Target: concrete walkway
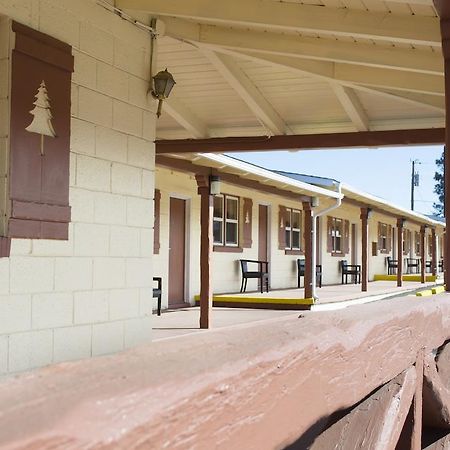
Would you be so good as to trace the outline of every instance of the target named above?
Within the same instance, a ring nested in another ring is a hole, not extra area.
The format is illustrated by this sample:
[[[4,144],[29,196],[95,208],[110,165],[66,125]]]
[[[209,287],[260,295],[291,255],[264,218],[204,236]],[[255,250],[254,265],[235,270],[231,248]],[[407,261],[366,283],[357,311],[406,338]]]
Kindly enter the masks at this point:
[[[310,314],[316,311],[336,310],[356,305],[415,293],[418,290],[443,283],[439,279],[437,283],[428,283],[406,282],[400,289],[394,282],[386,281],[369,282],[368,292],[361,292],[361,286],[352,284],[344,285],[325,286],[317,290],[320,299],[311,307],[311,311],[231,308],[214,307],[212,314],[214,328],[228,327],[253,322],[269,320],[291,315]],[[153,315],[153,340],[158,340],[196,333],[207,332],[198,328],[199,318],[199,306],[165,311],[160,317]],[[303,296],[303,289],[294,289],[290,290],[276,290],[268,292],[271,297],[288,298],[298,298]],[[258,296],[263,297],[268,294],[252,293],[242,294],[253,297]]]

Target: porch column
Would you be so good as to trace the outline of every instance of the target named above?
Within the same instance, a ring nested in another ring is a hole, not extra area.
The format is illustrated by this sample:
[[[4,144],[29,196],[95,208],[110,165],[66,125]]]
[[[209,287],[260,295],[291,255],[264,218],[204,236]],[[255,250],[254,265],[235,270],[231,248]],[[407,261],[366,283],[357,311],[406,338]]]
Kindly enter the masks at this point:
[[[421,270],[421,283],[425,283],[425,279],[426,275],[425,276],[426,262],[426,249],[425,240],[426,226],[422,225],[420,229],[420,242]]]
[[[210,186],[209,177],[204,175],[196,175],[196,179],[201,202],[200,220],[201,230],[200,255],[200,279],[201,283],[200,290],[200,328],[205,329],[210,328],[211,324],[212,296],[213,298],[211,274],[212,264],[213,240],[213,197],[210,193]]]
[[[446,221],[446,229],[450,228],[450,157],[448,153],[450,150],[450,19],[447,2],[439,2],[438,9],[440,13],[441,19],[442,48],[444,60],[445,90],[445,102],[446,112],[445,129],[444,170],[444,190],[445,196],[444,205],[444,209]],[[450,261],[450,239],[446,239],[443,251],[445,262]],[[450,291],[450,273],[447,269],[446,263],[444,266],[444,280],[447,292]]]
[[[404,219],[400,217],[397,221],[397,259],[398,263],[397,274],[397,286],[402,287],[403,264],[403,235]]]
[[[313,278],[315,275],[315,267],[313,267],[312,254],[313,237],[312,234],[312,223],[313,219],[312,215],[311,204],[308,202],[303,202],[304,220],[304,225],[305,231],[304,230],[305,243],[305,264],[304,287],[305,291],[304,298],[312,298],[313,296],[312,288]]]
[[[360,213],[361,224],[362,251],[361,270],[361,276],[362,292],[367,292],[368,288],[368,228],[369,208],[361,208],[361,215]]]
[[[435,228],[432,228],[431,232],[432,244],[431,267],[432,269],[432,275],[436,277],[437,269],[437,261],[436,236],[436,232]]]

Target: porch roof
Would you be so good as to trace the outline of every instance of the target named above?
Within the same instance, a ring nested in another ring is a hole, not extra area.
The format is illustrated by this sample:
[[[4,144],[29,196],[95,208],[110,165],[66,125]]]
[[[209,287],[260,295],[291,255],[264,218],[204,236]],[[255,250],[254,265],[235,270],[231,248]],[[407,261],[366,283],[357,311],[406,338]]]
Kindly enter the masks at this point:
[[[432,0],[287,0],[229,0],[222,2],[207,0],[185,0],[181,2],[169,2],[165,0],[116,0],[116,6],[148,23],[149,16],[156,17],[162,21],[158,43],[158,69],[168,68],[178,81],[158,123],[157,139],[172,139],[245,136],[274,136],[440,128],[444,127],[444,83],[439,18]]]

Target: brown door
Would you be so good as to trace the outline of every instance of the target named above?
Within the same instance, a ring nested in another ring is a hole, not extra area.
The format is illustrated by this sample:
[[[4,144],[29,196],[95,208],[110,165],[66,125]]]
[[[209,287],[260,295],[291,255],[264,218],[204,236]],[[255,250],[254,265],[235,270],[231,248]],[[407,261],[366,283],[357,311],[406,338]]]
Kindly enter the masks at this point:
[[[184,304],[185,300],[185,227],[186,201],[174,198],[170,198],[169,256],[169,269],[168,292],[168,301],[169,307],[172,307]]]
[[[259,220],[258,225],[259,223],[258,242],[258,259],[264,261],[268,261],[268,207],[264,205],[259,205]]]

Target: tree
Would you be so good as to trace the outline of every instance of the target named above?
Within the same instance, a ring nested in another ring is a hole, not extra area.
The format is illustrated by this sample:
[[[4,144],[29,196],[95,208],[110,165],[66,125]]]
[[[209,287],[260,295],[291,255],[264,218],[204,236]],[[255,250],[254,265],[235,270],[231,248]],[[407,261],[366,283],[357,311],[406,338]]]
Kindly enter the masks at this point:
[[[35,108],[29,112],[34,116],[34,117],[30,125],[26,129],[27,131],[36,133],[52,137],[56,136],[51,120],[53,117],[50,109],[50,105],[48,96],[46,86],[44,81],[42,81],[35,97],[36,99],[34,103]]]
[[[444,163],[445,147],[440,159],[435,160],[437,167],[437,171],[435,172],[434,179],[436,182],[434,189],[434,191],[438,196],[439,202],[433,204],[435,212],[438,216],[443,217],[445,212],[444,207],[445,194],[444,191]]]

